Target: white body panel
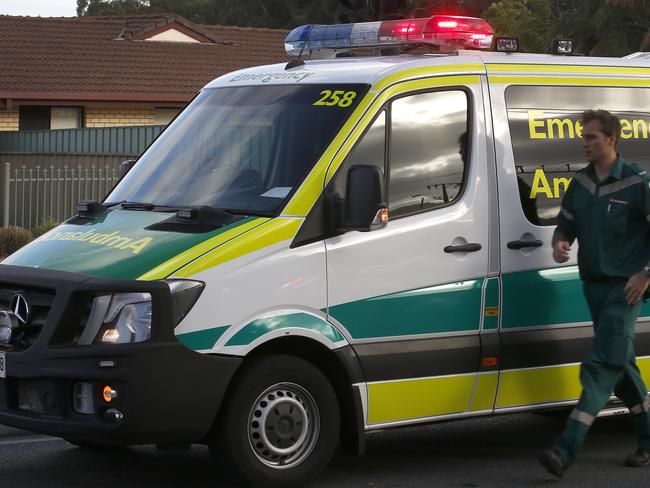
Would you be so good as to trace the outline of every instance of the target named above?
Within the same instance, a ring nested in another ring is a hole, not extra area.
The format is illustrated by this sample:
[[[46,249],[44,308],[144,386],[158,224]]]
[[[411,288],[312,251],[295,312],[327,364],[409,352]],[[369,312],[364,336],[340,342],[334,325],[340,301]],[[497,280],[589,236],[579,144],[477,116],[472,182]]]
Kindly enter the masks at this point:
[[[320,242],[293,249],[289,249],[290,241],[286,241],[245,255],[199,273],[192,278],[206,282],[206,287],[202,295],[190,312],[176,328],[176,335],[199,331],[210,327],[233,326],[228,332],[228,337],[232,336],[238,329],[275,310],[300,310],[319,316],[325,316],[321,310],[326,307],[325,249],[324,243]],[[225,335],[219,343],[224,344]]]
[[[515,163],[505,101],[505,85],[490,83],[490,89],[494,134],[495,139],[499,195],[501,258],[501,273],[507,273],[538,269],[546,269],[560,266],[552,259],[552,249],[550,245],[555,226],[538,226],[531,223],[525,216],[519,198],[519,191],[515,169]],[[538,239],[543,241],[544,245],[538,248],[510,249],[506,246],[508,242],[522,239],[527,240]],[[577,256],[577,244],[572,247],[570,262],[562,265],[571,264],[576,264]]]
[[[488,238],[488,211],[487,170],[484,157],[486,147],[480,85],[466,87],[471,90],[473,108],[472,144],[473,148],[465,192],[454,204],[420,214],[389,221],[385,228],[370,233],[352,232],[326,240],[328,258],[328,297],[330,306],[393,293],[484,277],[487,272]],[[470,243],[479,243],[482,247],[481,251],[469,253],[446,253],[442,250],[447,246],[459,244],[458,238]]]

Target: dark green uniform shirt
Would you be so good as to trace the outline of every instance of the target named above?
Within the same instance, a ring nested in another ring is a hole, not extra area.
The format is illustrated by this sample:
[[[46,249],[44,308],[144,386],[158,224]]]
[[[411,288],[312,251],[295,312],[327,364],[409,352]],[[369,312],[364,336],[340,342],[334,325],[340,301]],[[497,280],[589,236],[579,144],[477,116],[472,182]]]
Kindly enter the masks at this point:
[[[578,259],[580,274],[583,279],[611,277],[628,277],[641,270],[650,261],[650,179],[646,171],[619,156],[609,178],[599,182],[592,164],[575,174],[563,198],[556,231],[564,235],[572,242],[577,238],[579,246]]]

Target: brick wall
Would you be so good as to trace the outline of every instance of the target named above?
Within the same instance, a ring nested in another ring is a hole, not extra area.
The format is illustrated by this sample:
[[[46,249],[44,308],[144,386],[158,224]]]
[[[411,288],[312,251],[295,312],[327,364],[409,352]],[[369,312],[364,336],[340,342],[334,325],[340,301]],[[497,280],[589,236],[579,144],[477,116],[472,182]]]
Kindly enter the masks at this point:
[[[9,110],[4,109],[0,109],[0,131],[17,131],[19,128],[19,113],[17,108]]]
[[[148,109],[91,108],[85,109],[85,116],[84,127],[90,128],[103,127],[127,126],[148,125],[154,125],[154,109]]]

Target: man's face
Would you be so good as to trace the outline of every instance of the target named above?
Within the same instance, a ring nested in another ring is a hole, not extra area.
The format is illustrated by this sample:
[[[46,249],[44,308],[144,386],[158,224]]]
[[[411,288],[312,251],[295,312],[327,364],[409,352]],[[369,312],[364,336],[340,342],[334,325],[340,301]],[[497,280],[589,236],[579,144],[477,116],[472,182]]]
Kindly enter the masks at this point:
[[[582,147],[586,161],[593,163],[593,162],[606,161],[612,158],[616,153],[615,136],[606,136],[602,131],[601,122],[595,119],[583,126]]]

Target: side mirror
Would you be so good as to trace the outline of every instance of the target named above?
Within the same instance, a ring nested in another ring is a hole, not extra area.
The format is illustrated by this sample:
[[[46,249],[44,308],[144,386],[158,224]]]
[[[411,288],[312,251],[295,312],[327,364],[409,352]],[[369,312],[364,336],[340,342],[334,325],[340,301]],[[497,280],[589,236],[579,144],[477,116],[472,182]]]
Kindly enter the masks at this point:
[[[388,212],[384,197],[384,176],[382,170],[376,166],[368,165],[355,165],[348,170],[346,196],[343,207],[344,211],[343,226],[345,230],[369,231],[384,227],[388,220]]]
[[[120,164],[120,176],[123,177],[130,171],[135,164],[137,160],[133,159],[134,160],[126,160],[121,163]]]

